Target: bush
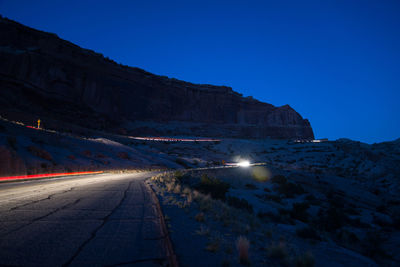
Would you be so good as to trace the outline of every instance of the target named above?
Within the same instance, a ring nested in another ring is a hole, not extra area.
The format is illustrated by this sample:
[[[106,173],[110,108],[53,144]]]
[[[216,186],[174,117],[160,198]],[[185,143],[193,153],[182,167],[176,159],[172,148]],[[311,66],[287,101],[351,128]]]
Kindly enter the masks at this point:
[[[270,212],[259,212],[257,215],[259,218],[265,221],[271,221],[275,223],[289,223],[287,217],[288,216],[281,216],[281,214],[277,214],[269,211]],[[282,209],[278,212],[282,212],[284,210]]]
[[[210,252],[216,253],[220,248],[220,241],[219,239],[215,239],[211,241],[207,244],[207,245],[205,249]]]
[[[304,194],[305,192],[302,186],[301,185],[288,182],[286,183],[279,184],[278,191],[280,194],[284,194],[287,198],[293,198],[294,196]]]
[[[308,252],[304,254],[297,257],[295,261],[295,263],[296,267],[312,267],[315,265],[315,261],[314,257],[311,252]]]
[[[203,212],[199,212],[201,213],[196,214],[195,219],[196,221],[200,222],[204,222],[205,220],[205,216]]]
[[[326,231],[331,232],[336,230],[344,226],[349,220],[349,219],[342,209],[338,208],[330,207],[326,210],[322,210],[322,209],[319,211],[316,223],[320,228]]]
[[[185,168],[189,168],[189,166],[188,166],[186,161],[183,159],[178,157],[178,158],[175,159],[175,162],[180,165],[184,167]]]
[[[15,136],[8,136],[7,138],[7,142],[10,147],[15,150],[17,150],[16,144],[17,142],[17,140]]]
[[[87,157],[91,157],[92,156],[92,152],[90,150],[86,150],[82,152],[83,155]]]
[[[360,241],[356,234],[345,229],[342,229],[337,232],[335,237],[342,243],[346,245],[351,245],[355,244]]]
[[[287,258],[288,257],[288,253],[285,245],[281,242],[280,244],[276,245],[274,245],[274,244],[267,248],[267,252],[269,257],[274,259],[278,259],[283,260]]]
[[[315,196],[311,194],[308,194],[305,199],[306,200],[310,202],[315,202],[317,200]]]
[[[181,171],[179,170],[174,172],[174,177],[178,180],[180,181],[183,177],[184,175],[185,174]]]
[[[71,154],[72,155],[67,156],[67,158],[71,160],[75,160],[77,158],[75,156]]]
[[[229,205],[236,208],[248,211],[248,212],[253,213],[253,208],[251,204],[249,204],[247,200],[239,198],[232,196],[228,196],[226,200],[228,204]]]
[[[38,148],[34,146],[30,146],[26,149],[34,155],[43,159],[50,161],[54,160],[53,159],[50,153],[43,149]]]
[[[272,177],[271,180],[272,183],[281,184],[285,184],[287,181],[287,179],[282,175],[276,175]]]
[[[264,194],[266,195],[262,195],[262,198],[266,200],[270,200],[278,203],[281,203],[282,200],[280,196],[271,194]]]
[[[210,194],[213,198],[218,199],[225,200],[225,195],[229,189],[230,185],[215,178],[210,177],[206,174],[203,174],[201,178],[201,179],[200,183],[195,186],[196,189],[201,192],[205,194]]]
[[[309,204],[307,203],[294,203],[291,211],[290,212],[291,217],[294,219],[301,220],[299,221],[307,222],[308,220],[309,215],[307,211],[308,207],[309,209]]]
[[[315,229],[309,226],[305,226],[307,227],[300,228],[296,230],[296,234],[300,237],[305,239],[320,240],[322,240],[321,239],[319,235]]]
[[[253,190],[258,189],[256,185],[247,183],[246,186],[245,184],[246,189]]]
[[[386,257],[388,256],[382,247],[382,245],[384,241],[382,234],[376,231],[371,231],[366,234],[365,238],[362,242],[362,248],[363,254],[371,258]]]
[[[131,158],[127,152],[120,152],[117,154],[120,159],[124,159],[129,160]]]
[[[400,212],[396,213],[392,216],[392,221],[393,221],[392,225],[395,229],[400,230]]]
[[[248,239],[245,237],[241,236],[237,239],[236,244],[236,246],[238,251],[239,261],[240,263],[245,265],[249,265],[249,251],[250,243]]]

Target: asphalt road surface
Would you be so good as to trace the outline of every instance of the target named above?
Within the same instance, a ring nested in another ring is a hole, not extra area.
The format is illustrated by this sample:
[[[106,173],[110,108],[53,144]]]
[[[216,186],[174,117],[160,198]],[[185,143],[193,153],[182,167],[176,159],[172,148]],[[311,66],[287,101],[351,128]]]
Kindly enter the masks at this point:
[[[154,196],[144,182],[145,178],[150,177],[152,172],[128,174],[104,174],[24,182],[0,184],[0,265],[13,266],[158,266],[168,264],[165,234]]]

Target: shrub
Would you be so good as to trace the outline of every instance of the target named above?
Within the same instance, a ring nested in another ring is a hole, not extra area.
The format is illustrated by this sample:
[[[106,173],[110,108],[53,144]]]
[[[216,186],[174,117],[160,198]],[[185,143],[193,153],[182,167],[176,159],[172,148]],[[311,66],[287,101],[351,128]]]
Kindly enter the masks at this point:
[[[195,220],[199,222],[204,222],[205,220],[204,214],[205,213],[201,212],[197,214],[196,213]]]
[[[296,230],[296,234],[300,237],[305,239],[320,240],[322,240],[321,239],[316,230],[313,228],[309,226],[305,226],[307,227],[300,228]]]
[[[382,247],[384,240],[384,239],[382,234],[376,231],[368,231],[362,243],[362,248],[363,254],[371,258],[386,257],[388,256]]]
[[[286,180],[285,176],[281,175],[276,175],[272,177],[271,181],[272,183],[281,184],[285,184],[287,182],[287,178]]]
[[[225,195],[229,189],[230,185],[215,178],[210,177],[206,174],[203,174],[201,178],[201,179],[200,183],[195,186],[196,189],[201,192],[205,194],[210,194],[213,198],[218,199],[225,200]]]
[[[309,214],[308,215],[307,209],[309,208],[309,204],[307,203],[294,203],[291,211],[290,214],[293,219],[296,219],[307,223]]]
[[[257,189],[257,185],[256,187],[254,184],[250,184],[248,183],[244,186],[248,189],[253,190]]]
[[[184,167],[184,168],[188,168],[190,166],[188,166],[186,161],[183,159],[178,157],[178,158],[175,159],[175,162],[180,165]]]
[[[326,210],[322,210],[322,209],[319,211],[316,223],[318,225],[324,230],[331,232],[336,230],[344,226],[346,222],[350,221],[349,220],[347,216],[342,209],[338,208],[335,208],[331,206]]]
[[[182,193],[181,192],[181,185],[180,184],[176,184],[173,190],[173,193],[178,194]]]
[[[75,156],[71,154],[72,155],[67,156],[67,158],[71,160],[75,160],[77,158]]]
[[[129,160],[131,158],[127,152],[119,152],[117,155],[120,159],[124,159]]]
[[[236,246],[238,251],[239,261],[240,263],[245,265],[249,265],[249,251],[250,243],[248,239],[245,237],[241,236],[237,239],[236,244]]]
[[[280,196],[271,194],[271,195],[269,194],[265,194],[267,195],[263,195],[262,198],[266,200],[270,200],[278,203],[281,203],[282,199]]]
[[[400,230],[400,212],[396,212],[398,213],[393,214],[392,219],[393,222],[392,225],[395,229]]]
[[[27,148],[29,152],[30,152],[34,155],[43,159],[50,161],[54,160],[53,159],[50,153],[43,149],[38,148],[34,146],[30,146]]]
[[[360,241],[356,234],[345,229],[342,229],[337,232],[335,237],[342,243],[346,245],[352,245]]]
[[[203,225],[201,225],[199,230],[196,230],[196,234],[203,236],[204,234],[204,236],[208,236],[210,233],[210,232],[209,228],[208,228]]]
[[[277,223],[286,223],[287,221],[286,217],[282,216],[279,214],[274,213],[270,211],[266,212],[259,212],[257,215],[259,218],[264,220],[265,221],[271,221]]]
[[[202,195],[199,199],[198,204],[199,202],[199,209],[202,211],[208,211],[213,208],[213,203],[211,198],[210,195]]]
[[[87,157],[91,157],[92,154],[90,150],[86,150],[82,152],[83,155]]]
[[[277,245],[273,244],[269,247],[267,249],[267,253],[270,258],[283,260],[287,258],[288,257],[288,253],[285,244],[282,242],[281,242]]]
[[[311,252],[306,252],[306,253],[297,257],[296,258],[295,263],[296,267],[313,267],[315,264],[315,259]]]
[[[185,173],[179,170],[178,170],[174,172],[174,176],[178,181],[182,182],[186,176]]]
[[[311,202],[315,202],[317,200],[315,196],[311,194],[308,194],[305,199],[306,200]]]
[[[301,185],[288,182],[286,183],[279,184],[278,188],[278,192],[281,194],[283,194],[288,198],[293,198],[294,196],[304,194],[305,192],[302,186]]]
[[[226,200],[228,204],[229,205],[236,208],[248,211],[248,212],[253,213],[253,208],[251,204],[249,204],[247,200],[240,198],[239,198],[232,196],[228,196]]]
[[[218,251],[220,247],[220,239],[216,238],[215,237],[212,241],[207,244],[206,249],[207,251],[212,252],[214,253]]]
[[[8,136],[7,138],[7,142],[10,147],[15,150],[17,150],[16,144],[17,142],[17,140],[15,136]]]
[[[230,261],[227,259],[223,259],[222,263],[221,261],[221,266],[224,267],[229,267],[230,265]]]

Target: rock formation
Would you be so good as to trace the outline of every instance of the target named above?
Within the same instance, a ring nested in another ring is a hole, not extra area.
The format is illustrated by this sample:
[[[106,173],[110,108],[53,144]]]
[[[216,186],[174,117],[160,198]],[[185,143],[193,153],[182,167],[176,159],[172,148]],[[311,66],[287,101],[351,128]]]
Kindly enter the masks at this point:
[[[0,114],[17,114],[11,111],[21,111],[39,116],[45,116],[61,122],[71,122],[91,128],[120,127],[127,122],[154,122],[158,125],[167,125],[171,122],[178,122],[201,125],[203,135],[214,136],[262,138],[266,137],[279,138],[295,138],[310,139],[314,138],[310,123],[289,106],[276,107],[256,100],[250,97],[244,97],[229,87],[200,84],[195,84],[152,74],[141,69],[121,65],[90,50],[83,49],[50,33],[42,32],[4,18],[0,18]],[[171,134],[198,134],[189,131],[189,127],[181,127]],[[132,134],[141,134],[139,128],[133,126],[127,130]],[[155,130],[164,135],[161,127],[157,127]],[[109,125],[112,120],[115,124]]]

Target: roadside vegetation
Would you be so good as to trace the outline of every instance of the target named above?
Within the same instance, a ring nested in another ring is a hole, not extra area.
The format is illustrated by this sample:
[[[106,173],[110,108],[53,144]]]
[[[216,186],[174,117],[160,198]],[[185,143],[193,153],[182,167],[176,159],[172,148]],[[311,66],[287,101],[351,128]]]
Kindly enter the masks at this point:
[[[165,206],[173,206],[185,210],[185,214],[199,226],[195,234],[201,236],[206,236],[208,241],[204,248],[195,248],[219,255],[224,266],[246,265],[259,266],[266,264],[289,266],[313,266],[323,257],[334,261],[334,254],[320,249],[320,244],[330,247],[331,251],[351,250],[342,257],[349,257],[349,262],[356,262],[373,265],[393,262],[393,258],[385,250],[384,245],[388,237],[381,229],[388,231],[395,231],[397,223],[377,212],[373,211],[373,217],[371,221],[366,220],[365,213],[372,211],[367,207],[357,205],[346,193],[329,190],[318,191],[283,174],[279,174],[262,181],[256,180],[250,169],[245,173],[241,173],[238,178],[231,176],[238,170],[192,171],[179,171],[161,174],[152,178],[152,182]]]

